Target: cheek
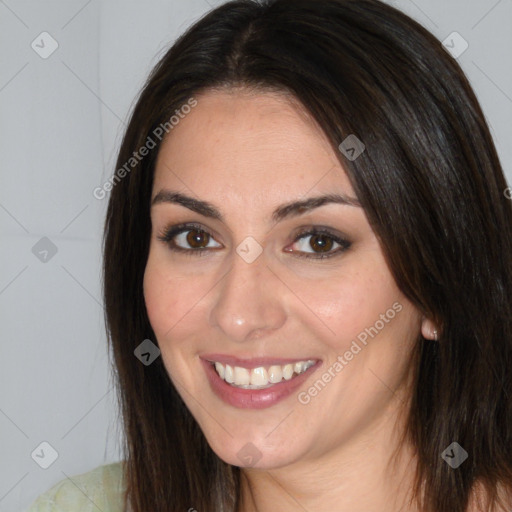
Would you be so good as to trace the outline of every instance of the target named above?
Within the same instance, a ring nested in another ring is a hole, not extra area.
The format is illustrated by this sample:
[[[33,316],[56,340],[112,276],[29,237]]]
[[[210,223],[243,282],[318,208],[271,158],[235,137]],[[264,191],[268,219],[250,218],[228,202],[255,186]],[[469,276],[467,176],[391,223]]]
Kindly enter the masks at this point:
[[[380,315],[391,309],[391,315],[395,316],[392,308],[394,303],[401,302],[402,295],[388,271],[380,262],[373,260],[370,264],[351,267],[351,271],[337,276],[332,279],[324,281],[320,287],[308,286],[308,290],[304,290],[306,298],[304,302],[310,306],[328,329],[324,329],[328,338],[333,340],[333,344],[338,344],[354,339],[367,328],[374,325],[380,319]]]
[[[397,301],[401,302],[402,296],[384,262],[377,251],[360,251],[357,256],[346,263],[343,271],[334,271],[329,278],[308,272],[301,275],[287,275],[286,280],[299,298],[289,295],[283,288],[283,297],[275,306],[287,309],[289,315],[333,348],[341,350],[366,329],[374,325]],[[180,345],[179,340],[186,340],[197,335],[197,331],[208,316],[208,300],[204,300],[205,290],[210,289],[213,283],[211,275],[178,272],[165,261],[165,256],[154,250],[149,255],[145,271],[143,285],[147,313],[154,332],[162,345],[167,345],[166,340],[173,339],[175,348]],[[305,314],[305,308],[314,314]],[[387,323],[385,331],[390,330]]]
[[[187,292],[191,288],[185,286],[167,272],[164,272],[162,267],[155,259],[150,257],[145,269],[143,284],[143,289],[146,308],[150,323],[157,337],[161,337],[172,328],[185,313],[183,310],[188,301],[184,300]],[[180,289],[179,300],[174,290]]]
[[[164,326],[162,324],[164,317],[163,312],[170,306],[172,305],[165,304],[167,298],[163,291],[165,288],[162,278],[157,269],[152,263],[151,259],[149,259],[145,269],[143,283],[143,291],[146,308],[149,320],[154,332],[158,335]]]
[[[205,314],[203,300],[205,293],[205,289],[209,289],[205,280],[204,276],[180,272],[170,266],[164,255],[160,255],[156,250],[148,259],[144,274],[143,285],[144,298],[149,321],[161,347],[165,350],[171,347],[175,348],[179,346],[180,342],[184,343],[192,337],[196,336],[200,317]],[[172,345],[168,342],[172,340]]]

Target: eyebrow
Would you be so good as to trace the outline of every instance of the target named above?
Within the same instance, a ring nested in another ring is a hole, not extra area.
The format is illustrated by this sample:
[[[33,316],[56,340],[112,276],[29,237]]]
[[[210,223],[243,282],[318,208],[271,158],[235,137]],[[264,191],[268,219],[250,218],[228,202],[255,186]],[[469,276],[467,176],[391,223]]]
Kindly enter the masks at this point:
[[[277,223],[287,218],[298,216],[321,206],[332,203],[357,207],[362,207],[358,199],[349,197],[343,194],[326,194],[292,202],[281,205],[275,209],[272,215],[272,220]],[[217,207],[211,203],[191,197],[179,192],[166,189],[162,189],[156,194],[151,203],[151,206],[163,203],[179,204],[203,216],[224,222],[224,217]]]

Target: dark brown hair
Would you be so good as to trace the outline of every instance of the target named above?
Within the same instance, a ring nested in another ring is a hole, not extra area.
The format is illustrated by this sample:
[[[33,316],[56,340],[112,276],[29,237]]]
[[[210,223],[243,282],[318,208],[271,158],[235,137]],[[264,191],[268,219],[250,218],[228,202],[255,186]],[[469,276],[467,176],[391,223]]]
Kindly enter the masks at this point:
[[[416,497],[425,512],[465,512],[476,482],[482,483],[492,506],[500,489],[512,489],[512,204],[503,194],[507,186],[491,135],[476,98],[462,70],[434,36],[400,11],[376,0],[237,0],[222,5],[201,18],[174,43],[151,73],[134,108],[118,155],[117,170],[126,164],[158,126],[195,95],[216,88],[246,87],[263,91],[283,91],[297,99],[322,128],[345,169],[375,233],[398,286],[413,304],[441,327],[438,343],[418,338],[412,405],[407,418],[406,433],[418,453]],[[212,512],[235,512],[240,506],[241,469],[223,462],[214,453],[171,382],[160,357],[147,367],[134,356],[134,349],[147,337],[157,343],[146,313],[142,286],[151,233],[150,201],[158,145],[113,186],[109,201],[104,238],[104,301],[125,432],[127,499],[133,512],[198,510]],[[350,134],[355,134],[367,146],[363,154],[351,162],[336,147]],[[470,454],[467,460],[454,470],[441,457],[441,452],[455,440]]]

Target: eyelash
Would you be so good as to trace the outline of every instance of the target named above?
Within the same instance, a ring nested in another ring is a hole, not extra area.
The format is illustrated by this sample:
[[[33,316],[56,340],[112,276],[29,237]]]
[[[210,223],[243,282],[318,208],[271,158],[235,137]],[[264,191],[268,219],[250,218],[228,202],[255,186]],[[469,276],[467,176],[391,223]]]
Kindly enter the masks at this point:
[[[182,233],[195,230],[204,233],[213,238],[209,232],[197,224],[190,223],[186,223],[166,228],[156,237],[159,241],[166,243],[171,251],[180,252],[187,256],[202,256],[212,249],[205,248],[195,249],[185,249],[176,245],[173,241],[173,238]],[[352,244],[347,240],[339,237],[329,230],[325,228],[308,228],[298,233],[292,244],[305,237],[311,235],[324,235],[340,245],[336,250],[328,253],[306,253],[298,251],[303,258],[312,259],[321,259],[330,258],[334,256],[339,255],[349,248]]]

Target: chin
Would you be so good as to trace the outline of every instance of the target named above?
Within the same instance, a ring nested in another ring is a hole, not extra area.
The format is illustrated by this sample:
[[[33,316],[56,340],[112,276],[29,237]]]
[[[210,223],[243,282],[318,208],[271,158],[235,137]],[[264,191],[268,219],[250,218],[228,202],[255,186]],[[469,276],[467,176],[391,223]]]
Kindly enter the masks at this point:
[[[253,441],[248,440],[251,436],[242,436],[236,435],[227,439],[217,440],[211,441],[207,436],[207,441],[212,449],[220,459],[229,464],[245,468],[252,468],[265,470],[278,469],[289,465],[297,461],[302,456],[295,446],[289,444],[290,436],[286,436],[286,439],[282,438],[276,438],[272,442],[267,438],[268,434],[259,433],[252,436]]]

